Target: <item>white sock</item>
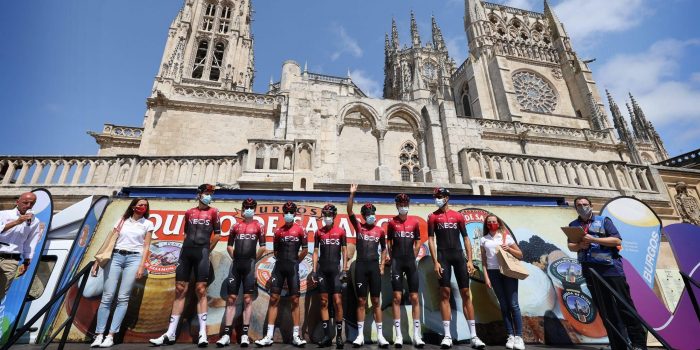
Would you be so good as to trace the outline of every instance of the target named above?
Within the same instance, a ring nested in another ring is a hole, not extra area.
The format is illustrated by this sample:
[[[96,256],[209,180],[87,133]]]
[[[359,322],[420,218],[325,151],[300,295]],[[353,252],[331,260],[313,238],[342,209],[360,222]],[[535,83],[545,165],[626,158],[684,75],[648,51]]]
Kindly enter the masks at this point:
[[[207,334],[206,324],[207,318],[207,313],[200,313],[202,314],[198,314],[199,324],[199,333],[202,334]]]
[[[414,325],[414,337],[422,335],[421,334],[421,325],[419,320],[415,320],[413,321]]]
[[[450,321],[442,321],[443,325],[445,337],[447,337],[451,338],[450,327]]]
[[[358,336],[362,336],[364,335],[363,331],[364,327],[364,321],[360,321],[362,322],[358,322]]]
[[[395,319],[394,322],[395,332],[395,336],[398,337],[402,337],[401,328],[401,323],[400,319]]]
[[[179,323],[180,315],[171,315],[169,324],[168,329],[166,333],[168,336],[168,338],[174,339],[176,335],[177,327]]]
[[[468,322],[471,335],[472,339],[473,338],[477,336],[476,329],[476,325],[475,320],[467,320],[467,322]]]
[[[375,326],[378,334],[378,337],[383,337],[382,327],[382,323],[379,323],[375,322]]]
[[[266,337],[270,339],[272,339],[274,334],[274,324],[268,324],[267,328],[267,332]]]
[[[294,337],[298,337],[299,335],[299,326],[293,326],[293,335]]]

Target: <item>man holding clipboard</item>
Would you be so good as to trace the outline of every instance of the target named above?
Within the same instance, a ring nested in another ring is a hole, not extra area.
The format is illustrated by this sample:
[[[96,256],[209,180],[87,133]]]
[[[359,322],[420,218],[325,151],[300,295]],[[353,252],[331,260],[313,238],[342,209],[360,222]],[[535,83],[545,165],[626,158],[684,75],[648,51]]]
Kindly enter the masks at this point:
[[[587,285],[592,294],[593,300],[601,313],[612,350],[627,349],[628,339],[622,339],[610,325],[614,325],[623,334],[625,329],[634,349],[646,349],[646,331],[640,323],[624,308],[618,307],[614,298],[592,275],[589,271],[594,270],[600,274],[607,283],[631,305],[634,306],[624,272],[621,258],[618,248],[622,242],[621,236],[610,218],[593,215],[591,203],[587,197],[577,197],[574,202],[578,217],[566,228],[562,228],[568,238],[568,246],[570,250],[577,253]]]

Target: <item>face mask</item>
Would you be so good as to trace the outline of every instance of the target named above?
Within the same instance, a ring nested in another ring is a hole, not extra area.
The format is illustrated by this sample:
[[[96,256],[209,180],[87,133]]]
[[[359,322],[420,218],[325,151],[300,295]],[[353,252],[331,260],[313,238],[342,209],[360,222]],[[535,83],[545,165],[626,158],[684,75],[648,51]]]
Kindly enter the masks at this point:
[[[398,213],[401,215],[406,215],[409,211],[409,207],[399,207],[398,209]]]
[[[284,216],[284,220],[286,223],[290,223],[294,222],[294,214],[292,213],[285,213]]]
[[[324,226],[332,226],[334,223],[334,218],[332,217],[323,217],[323,220]]]
[[[244,210],[243,214],[244,218],[249,218],[247,219],[253,218],[254,214],[255,214],[255,210],[250,208],[248,208]]]
[[[446,200],[443,198],[436,198],[435,201],[435,203],[438,208],[442,208],[446,203]]]
[[[367,216],[365,220],[368,225],[374,225],[376,221],[376,216],[374,215],[369,215],[371,216]]]
[[[589,206],[579,206],[581,207],[576,207],[576,210],[580,217],[586,219],[590,217],[592,212],[592,208]]]
[[[498,230],[499,228],[499,224],[497,223],[487,223],[487,229],[488,227],[489,231],[494,232]]]
[[[209,205],[212,201],[212,196],[210,195],[204,195],[200,197],[200,202],[206,205]]]
[[[133,212],[137,214],[142,215],[147,211],[147,207],[145,206],[137,206],[133,207]]]

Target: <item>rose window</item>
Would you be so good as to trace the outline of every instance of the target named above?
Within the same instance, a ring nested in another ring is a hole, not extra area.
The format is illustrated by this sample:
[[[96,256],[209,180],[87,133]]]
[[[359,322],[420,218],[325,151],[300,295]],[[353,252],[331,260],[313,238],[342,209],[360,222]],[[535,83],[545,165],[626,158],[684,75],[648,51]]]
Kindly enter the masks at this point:
[[[517,101],[523,109],[534,112],[551,114],[555,110],[557,103],[557,96],[552,87],[541,77],[531,72],[522,71],[524,72],[518,72],[513,75],[513,80]]]

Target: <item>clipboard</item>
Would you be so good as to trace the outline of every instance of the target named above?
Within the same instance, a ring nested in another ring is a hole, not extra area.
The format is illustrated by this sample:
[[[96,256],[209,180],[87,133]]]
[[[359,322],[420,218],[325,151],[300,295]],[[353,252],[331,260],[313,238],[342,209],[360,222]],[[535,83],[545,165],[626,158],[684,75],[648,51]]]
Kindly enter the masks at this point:
[[[568,241],[574,243],[580,243],[585,235],[585,234],[584,230],[580,227],[561,227],[561,230],[565,233],[568,238]]]

